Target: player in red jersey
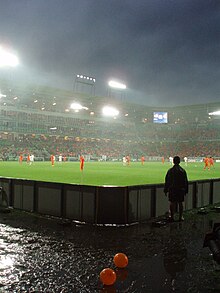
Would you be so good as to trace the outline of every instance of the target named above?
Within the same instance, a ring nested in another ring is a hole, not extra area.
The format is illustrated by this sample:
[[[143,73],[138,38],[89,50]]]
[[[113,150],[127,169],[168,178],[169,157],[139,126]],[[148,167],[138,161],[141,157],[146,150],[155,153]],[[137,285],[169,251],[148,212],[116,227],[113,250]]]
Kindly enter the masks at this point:
[[[145,157],[143,155],[141,158],[141,164],[144,165],[145,159]]]
[[[23,158],[22,154],[20,154],[19,159],[19,164],[22,164]]]
[[[84,164],[85,160],[83,156],[81,154],[80,159],[80,169],[82,172],[84,168]]]
[[[28,154],[27,159],[27,163],[30,164],[30,154]]]
[[[210,169],[210,161],[208,157],[206,157],[204,158],[204,162],[205,166],[204,164],[204,171],[207,167],[209,171]]]
[[[127,166],[130,166],[130,156],[128,155],[127,154],[126,159]]]
[[[214,169],[214,160],[211,156],[209,159],[210,168],[213,167]]]
[[[55,156],[52,154],[50,158],[52,166],[54,166],[55,160]]]

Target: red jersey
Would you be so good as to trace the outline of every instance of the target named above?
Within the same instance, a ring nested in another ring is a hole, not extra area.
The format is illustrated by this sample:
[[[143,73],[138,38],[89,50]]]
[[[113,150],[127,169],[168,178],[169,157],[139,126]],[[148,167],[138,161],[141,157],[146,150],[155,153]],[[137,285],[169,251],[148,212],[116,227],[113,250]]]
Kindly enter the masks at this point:
[[[80,169],[82,172],[84,168],[84,164],[85,160],[83,156],[80,156]]]

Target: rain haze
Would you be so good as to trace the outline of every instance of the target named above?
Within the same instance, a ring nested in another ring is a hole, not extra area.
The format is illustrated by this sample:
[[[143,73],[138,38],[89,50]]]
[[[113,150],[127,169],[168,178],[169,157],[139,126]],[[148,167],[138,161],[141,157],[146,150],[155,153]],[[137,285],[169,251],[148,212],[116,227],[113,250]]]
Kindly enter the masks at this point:
[[[79,73],[97,78],[95,94],[99,96],[107,95],[109,79],[114,79],[127,85],[126,94],[127,100],[137,103],[154,106],[166,105],[170,106],[205,103],[219,101],[220,83],[220,2],[209,0],[109,0],[18,0],[5,1],[0,0],[0,12],[1,24],[0,29],[1,45],[15,52],[19,56],[20,64],[16,69],[11,70],[0,69],[0,77],[7,75],[12,79],[20,79],[42,85],[54,86],[58,88],[73,90],[75,77]]]

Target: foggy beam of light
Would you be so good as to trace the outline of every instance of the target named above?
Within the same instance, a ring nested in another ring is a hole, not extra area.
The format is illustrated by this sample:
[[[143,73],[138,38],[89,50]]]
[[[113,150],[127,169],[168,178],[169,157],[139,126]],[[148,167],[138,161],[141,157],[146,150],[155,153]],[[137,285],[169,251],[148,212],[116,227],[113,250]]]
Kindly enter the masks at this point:
[[[102,111],[103,115],[113,117],[117,116],[119,113],[119,111],[118,110],[114,108],[109,106],[104,106],[106,107],[103,107]]]
[[[7,66],[11,67],[15,67],[19,64],[19,60],[18,60],[17,56],[16,56],[13,54],[9,52],[8,52],[2,48],[0,46],[0,67],[7,67]]]
[[[108,85],[113,88],[122,89],[126,89],[126,85],[118,82],[116,81],[111,80],[111,81],[108,82]]]
[[[218,111],[217,111],[209,113],[210,117],[211,115],[215,116],[220,115],[220,110]]]
[[[3,97],[8,97],[4,94],[1,94],[1,91],[0,94],[0,99]]]
[[[71,109],[75,110],[79,110],[83,109],[88,110],[88,108],[81,105],[82,104],[76,103],[72,103],[70,107]]]

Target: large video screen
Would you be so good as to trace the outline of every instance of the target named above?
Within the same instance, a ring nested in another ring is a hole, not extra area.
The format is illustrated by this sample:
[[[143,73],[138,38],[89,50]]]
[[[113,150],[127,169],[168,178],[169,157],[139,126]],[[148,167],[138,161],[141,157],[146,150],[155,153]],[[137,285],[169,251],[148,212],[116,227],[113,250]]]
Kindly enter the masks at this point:
[[[166,112],[153,112],[153,122],[156,123],[168,123],[168,113]]]

